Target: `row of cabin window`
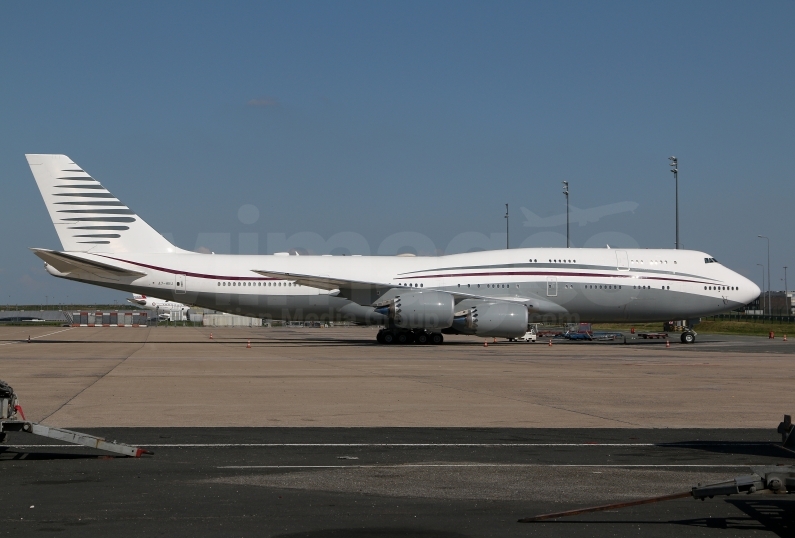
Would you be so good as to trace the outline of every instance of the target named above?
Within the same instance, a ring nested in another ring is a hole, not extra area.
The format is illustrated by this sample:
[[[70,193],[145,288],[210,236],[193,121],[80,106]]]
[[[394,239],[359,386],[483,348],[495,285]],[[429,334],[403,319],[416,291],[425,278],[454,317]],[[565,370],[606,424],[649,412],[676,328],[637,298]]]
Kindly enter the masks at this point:
[[[273,282],[269,282],[265,283],[261,282],[220,282],[220,281],[216,284],[219,286],[270,286],[298,286],[300,285],[289,282],[284,283],[280,282],[277,283]]]
[[[484,284],[483,286],[486,288],[510,288],[510,284]],[[481,288],[481,284],[476,284],[476,288]],[[466,284],[466,287],[469,288],[473,285],[470,284]],[[519,288],[519,284],[515,284],[515,288]],[[458,284],[459,289],[461,286],[461,284]]]
[[[724,290],[736,291],[740,288],[733,286],[704,286],[705,291],[706,290],[711,290],[715,291]]]
[[[549,259],[548,262],[551,263],[576,263],[576,260],[564,259],[566,260],[554,259]],[[668,260],[650,260],[649,264],[668,264]],[[635,264],[643,264],[645,260],[630,260],[630,263]],[[530,259],[529,262],[534,263],[538,261],[537,259]],[[711,262],[706,262],[709,263],[716,262],[715,258],[710,258]]]

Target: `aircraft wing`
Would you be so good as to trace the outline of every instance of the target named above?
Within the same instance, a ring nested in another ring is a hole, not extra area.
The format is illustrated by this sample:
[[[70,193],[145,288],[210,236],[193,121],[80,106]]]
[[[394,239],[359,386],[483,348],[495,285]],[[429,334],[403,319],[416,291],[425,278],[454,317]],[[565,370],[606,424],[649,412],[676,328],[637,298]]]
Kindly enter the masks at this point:
[[[433,288],[409,288],[388,283],[369,282],[336,278],[326,276],[259,270],[251,270],[263,276],[285,280],[291,280],[301,285],[327,290],[340,290],[339,295],[363,305],[378,305],[392,298],[402,290],[427,291],[434,291]],[[505,302],[526,304],[531,311],[542,313],[567,313],[566,309],[556,303],[536,297],[517,296],[496,298],[477,294],[445,290],[439,290],[452,295],[457,303],[467,300],[479,300],[491,302]]]
[[[45,249],[32,248],[33,253],[63,274],[67,274],[76,271],[86,271],[92,273],[103,273],[115,276],[126,276],[137,277],[146,276],[146,273],[132,270],[106,263],[101,262],[62,252]]]
[[[331,290],[347,288],[352,289],[369,289],[375,287],[387,288],[394,287],[389,284],[382,284],[371,282],[342,279],[319,275],[309,275],[297,273],[280,272],[260,270],[251,270],[254,272],[263,276],[285,280],[290,280],[302,285],[331,291]]]

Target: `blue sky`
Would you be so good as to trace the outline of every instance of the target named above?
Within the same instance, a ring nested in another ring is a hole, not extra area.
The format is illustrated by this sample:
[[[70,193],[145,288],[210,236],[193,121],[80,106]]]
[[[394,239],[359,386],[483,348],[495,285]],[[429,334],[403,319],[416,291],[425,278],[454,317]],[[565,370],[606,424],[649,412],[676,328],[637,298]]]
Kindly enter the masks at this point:
[[[246,2],[212,3],[4,2],[0,7],[0,152],[3,195],[0,202],[0,303],[85,302],[122,300],[125,294],[50,278],[27,247],[60,247],[24,158],[24,153],[66,153],[152,225],[184,248],[268,253],[289,246],[315,251],[345,244],[374,253],[408,249],[429,253],[504,245],[504,203],[511,203],[511,245],[564,246],[565,227],[525,227],[521,206],[545,218],[566,211],[560,181],[569,180],[572,204],[584,209],[625,201],[638,203],[638,209],[572,227],[572,245],[672,248],[674,240],[674,188],[666,157],[675,153],[680,162],[681,240],[685,247],[707,251],[727,265],[761,283],[760,263],[766,263],[766,244],[757,234],[771,236],[773,288],[782,289],[783,265],[795,266],[791,228],[795,70],[792,2]]]

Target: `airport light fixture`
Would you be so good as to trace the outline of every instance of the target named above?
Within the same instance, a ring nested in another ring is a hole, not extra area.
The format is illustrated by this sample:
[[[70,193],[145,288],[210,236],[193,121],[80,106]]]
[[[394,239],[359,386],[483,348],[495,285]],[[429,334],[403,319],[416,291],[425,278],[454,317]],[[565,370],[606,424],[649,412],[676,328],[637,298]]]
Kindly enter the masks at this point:
[[[679,219],[678,196],[678,160],[674,155],[668,158],[671,161],[670,165],[672,168],[671,172],[674,174],[675,184],[675,201],[676,211],[675,215],[676,227],[675,248],[678,249],[680,248],[679,234]]]
[[[757,265],[761,267],[762,269],[762,289],[764,292],[765,282],[765,268],[764,264],[757,263]],[[760,307],[761,305],[761,300],[760,302]],[[760,297],[761,299],[761,294]]]
[[[566,199],[566,234],[567,248],[570,248],[570,234],[569,211],[569,186],[568,181],[562,181],[563,187],[563,193]]]
[[[510,204],[506,203],[506,211],[505,215],[506,223],[506,249],[509,249],[509,205]]]
[[[763,238],[767,240],[767,271],[768,269],[767,278],[767,299],[769,315],[772,315],[772,310],[770,306],[770,288],[771,284],[770,279],[770,239],[766,236],[758,235],[758,238]]]

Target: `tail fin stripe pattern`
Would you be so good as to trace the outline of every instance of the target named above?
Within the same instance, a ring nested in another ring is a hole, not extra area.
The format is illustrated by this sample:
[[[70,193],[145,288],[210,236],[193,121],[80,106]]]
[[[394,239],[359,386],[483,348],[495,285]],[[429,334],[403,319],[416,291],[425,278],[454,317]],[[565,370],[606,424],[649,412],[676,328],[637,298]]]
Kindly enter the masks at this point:
[[[109,193],[57,193],[53,195],[56,196],[81,197],[107,198],[111,198],[116,199],[115,196]]]
[[[30,154],[27,158],[38,186],[65,251],[106,253],[115,252],[175,252],[179,250],[153,229],[95,179],[64,155],[50,155]],[[81,234],[74,230],[111,230],[125,233],[103,234]],[[80,223],[128,223],[130,226],[80,226]],[[84,206],[80,209],[59,208],[55,205]],[[58,197],[70,197],[74,200],[58,201]],[[103,238],[95,241],[80,241],[85,238]]]
[[[129,230],[129,226],[71,226],[67,229],[74,230],[117,230],[121,231],[125,230]]]

